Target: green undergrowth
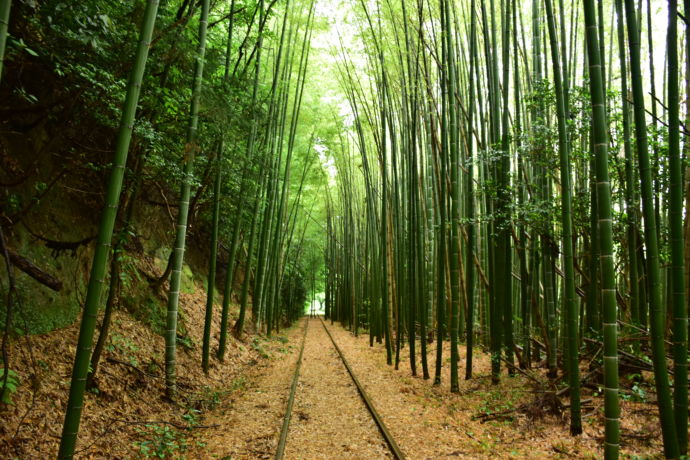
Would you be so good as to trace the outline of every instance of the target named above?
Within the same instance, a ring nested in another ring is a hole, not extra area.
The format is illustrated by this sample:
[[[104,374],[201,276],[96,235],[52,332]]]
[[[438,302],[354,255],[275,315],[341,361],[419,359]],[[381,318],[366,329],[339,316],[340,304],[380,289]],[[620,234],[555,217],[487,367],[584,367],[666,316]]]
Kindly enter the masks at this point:
[[[265,348],[265,342],[268,340],[265,338],[260,336],[256,336],[251,339],[250,345],[261,357],[268,360],[271,356]]]
[[[489,416],[497,414],[506,413],[516,410],[522,395],[519,391],[506,391],[503,389],[491,389],[486,391],[480,391],[481,401],[478,411],[475,417]]]
[[[200,410],[191,409],[181,416],[182,421],[174,423],[148,423],[141,427],[134,429],[140,439],[132,443],[138,454],[138,458],[158,458],[162,459],[171,458],[182,460],[189,458],[184,454],[193,446],[202,447],[206,444],[199,441],[194,441],[189,434],[199,425]]]

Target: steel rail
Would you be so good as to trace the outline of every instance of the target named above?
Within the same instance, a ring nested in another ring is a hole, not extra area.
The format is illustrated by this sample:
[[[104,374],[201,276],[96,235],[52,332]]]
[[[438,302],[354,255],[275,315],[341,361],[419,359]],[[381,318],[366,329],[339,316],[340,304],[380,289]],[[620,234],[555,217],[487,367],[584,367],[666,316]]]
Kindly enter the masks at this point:
[[[320,320],[343,363],[356,386],[358,391],[381,433],[389,447],[395,458],[399,460],[404,460],[405,457],[392,436],[386,427],[381,417],[376,410],[371,400],[360,383],[334,339],[323,320],[319,317]]]
[[[305,323],[302,343],[293,378],[285,415],[281,431],[278,445],[275,457],[276,460],[281,460],[283,457],[288,434],[293,405],[296,391],[305,343],[309,320],[307,319]]]

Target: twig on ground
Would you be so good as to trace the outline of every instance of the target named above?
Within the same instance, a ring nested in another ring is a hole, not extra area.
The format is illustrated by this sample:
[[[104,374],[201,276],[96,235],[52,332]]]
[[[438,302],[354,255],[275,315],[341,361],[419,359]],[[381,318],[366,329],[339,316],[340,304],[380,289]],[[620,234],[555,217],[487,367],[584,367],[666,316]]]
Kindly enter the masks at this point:
[[[124,361],[111,357],[106,357],[106,361],[113,363],[118,364],[129,367],[133,369],[139,373],[145,376],[152,378],[161,379],[162,377],[144,371],[138,367],[128,362]]]
[[[517,371],[536,383],[540,385],[541,385],[545,384],[535,376],[525,370],[518,367],[506,360],[505,358],[501,357],[500,359],[507,365],[511,368]]]

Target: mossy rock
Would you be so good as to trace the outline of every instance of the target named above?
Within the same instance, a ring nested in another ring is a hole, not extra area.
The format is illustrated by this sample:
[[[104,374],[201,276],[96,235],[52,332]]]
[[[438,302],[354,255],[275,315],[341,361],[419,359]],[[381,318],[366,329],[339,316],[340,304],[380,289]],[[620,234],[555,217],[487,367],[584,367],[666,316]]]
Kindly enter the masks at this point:
[[[189,265],[183,263],[180,289],[182,293],[190,294],[194,293],[196,289],[195,281],[195,277]]]
[[[90,266],[91,252],[82,247],[73,254],[51,255],[50,249],[42,245],[33,244],[28,235],[24,235],[15,245],[16,251],[43,270],[61,280],[63,285],[59,292],[53,291],[14,267],[14,273],[16,284],[16,296],[14,300],[13,332],[19,334],[42,334],[68,326],[79,318],[86,289],[86,283]],[[4,328],[4,321],[6,314],[7,284],[0,287],[0,328]]]

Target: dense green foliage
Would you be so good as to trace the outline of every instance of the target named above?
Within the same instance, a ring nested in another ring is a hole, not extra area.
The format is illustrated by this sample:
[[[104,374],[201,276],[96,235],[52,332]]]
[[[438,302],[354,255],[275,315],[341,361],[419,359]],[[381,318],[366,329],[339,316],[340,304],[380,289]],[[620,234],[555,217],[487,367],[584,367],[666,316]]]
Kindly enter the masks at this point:
[[[313,281],[309,287],[303,273],[323,265],[314,219],[325,209],[315,198],[302,198],[324,186],[325,176],[315,161],[314,141],[317,130],[329,134],[332,122],[319,113],[335,109],[318,103],[319,91],[302,98],[307,79],[310,36],[315,27],[312,4],[242,1],[197,4],[194,0],[151,2],[86,2],[71,6],[59,1],[23,2],[13,8],[2,93],[13,116],[5,121],[3,140],[13,159],[4,172],[3,223],[10,231],[10,244],[21,250],[31,237],[46,242],[59,264],[69,249],[78,260],[71,271],[88,286],[60,456],[68,459],[74,453],[85,386],[92,383],[107,336],[112,308],[124,305],[166,336],[168,395],[175,397],[174,350],[186,327],[176,321],[180,292],[188,291],[194,269],[200,272],[205,260],[213,261],[208,277],[227,281],[223,329],[233,326],[227,320],[235,274],[242,274],[245,288],[252,279],[254,299],[262,292],[268,307],[255,312],[253,324],[269,333],[298,319],[303,313],[308,290],[319,289]],[[37,306],[21,312],[21,332],[38,332],[37,324],[26,321],[40,307],[40,296],[21,289],[20,298]],[[202,367],[208,369],[214,284],[209,282],[209,305]],[[67,305],[80,304],[83,286],[78,282],[55,295]],[[262,236],[261,245],[252,245],[247,231],[257,214]],[[171,281],[167,321],[158,296],[167,289]],[[106,307],[93,357],[92,353],[99,308]],[[224,266],[231,243],[241,262]],[[262,48],[276,44],[285,49],[282,57]],[[161,275],[141,264],[151,256]],[[93,228],[98,233],[95,256],[90,254]],[[308,129],[298,123],[300,114],[313,123]],[[44,267],[51,267],[50,259],[41,256]],[[306,5],[305,15],[293,14]],[[102,186],[110,175],[105,197]],[[91,265],[90,278],[82,269]],[[23,254],[41,255],[40,249]],[[244,199],[255,207],[239,205]]]
[[[580,356],[601,367],[593,381],[603,389],[605,412],[605,458],[615,458],[619,455],[621,374],[627,386],[631,369],[620,364],[619,349],[637,365],[653,371],[666,455],[673,459],[686,450],[675,434],[687,432],[687,311],[684,266],[687,255],[687,206],[680,177],[687,172],[677,149],[690,145],[678,132],[679,105],[690,79],[687,67],[683,94],[677,81],[684,76],[673,53],[688,40],[669,26],[669,85],[660,102],[656,98],[653,66],[662,64],[653,52],[652,18],[667,6],[656,1],[642,13],[649,18],[646,44],[642,47],[637,5],[631,0],[621,1],[585,0],[581,2],[490,0],[486,1],[360,2],[349,14],[349,23],[360,35],[341,44],[338,72],[352,113],[352,122],[346,127],[348,145],[336,155],[337,179],[329,210],[327,315],[354,329],[368,328],[371,339],[394,343],[397,368],[400,344],[409,343],[410,372],[416,374],[415,342],[420,342],[426,379],[428,327],[436,333],[435,385],[441,383],[444,341],[450,342],[450,391],[458,390],[458,338],[467,341],[466,377],[472,378],[472,348],[477,339],[491,351],[492,381],[499,384],[504,365],[510,375],[518,368],[533,369],[545,352],[546,376],[569,397],[571,434],[581,434],[580,385],[592,385],[593,369],[583,370]],[[675,408],[672,403],[667,368],[670,349],[663,340],[673,336],[674,369],[683,375],[673,389]],[[645,84],[651,85],[652,112],[646,112]],[[617,36],[620,52],[611,57],[606,50]],[[367,58],[361,60],[351,51],[358,43]],[[670,2],[670,20],[675,24],[675,2]],[[607,19],[617,10],[618,23]],[[651,76],[641,71],[648,63]]]

